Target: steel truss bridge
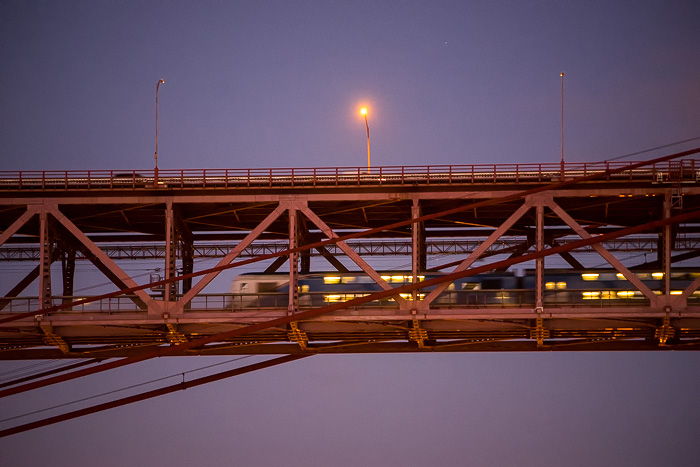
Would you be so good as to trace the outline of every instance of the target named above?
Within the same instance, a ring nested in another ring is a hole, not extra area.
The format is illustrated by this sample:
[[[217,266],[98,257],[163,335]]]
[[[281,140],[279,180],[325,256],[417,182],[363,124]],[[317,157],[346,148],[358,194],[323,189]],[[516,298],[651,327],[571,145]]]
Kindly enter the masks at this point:
[[[700,149],[639,163],[611,163],[390,167],[372,168],[258,169],[240,170],[0,172],[0,262],[35,266],[23,277],[16,277],[0,298],[0,360],[80,358],[89,362],[116,357],[127,363],[163,355],[285,354],[299,356],[327,353],[577,350],[700,350],[700,279],[698,275],[681,290],[673,290],[671,278],[676,270],[696,267],[700,249],[700,160],[693,158]],[[536,285],[532,291],[504,290],[512,300],[481,300],[446,303],[438,298],[456,279],[490,271],[502,271],[520,264],[533,270]],[[560,300],[545,281],[549,264],[562,263],[571,271],[585,273],[593,259],[631,284],[629,296],[612,296],[602,291],[586,300]],[[312,307],[299,286],[299,279],[320,271],[359,272],[383,291],[368,295],[345,297]],[[221,274],[228,284],[242,265],[266,274],[284,274],[291,287],[271,304],[242,293],[212,293],[206,288]],[[76,263],[91,267],[113,285],[112,291],[95,297],[76,293]],[[391,255],[404,266],[403,280],[396,284],[373,259]],[[126,272],[134,260],[155,263],[162,277],[135,277]],[[635,272],[653,270],[663,274],[661,290],[652,290]],[[197,258],[218,258],[218,264],[208,269],[198,268]],[[422,281],[426,271],[441,272]]]

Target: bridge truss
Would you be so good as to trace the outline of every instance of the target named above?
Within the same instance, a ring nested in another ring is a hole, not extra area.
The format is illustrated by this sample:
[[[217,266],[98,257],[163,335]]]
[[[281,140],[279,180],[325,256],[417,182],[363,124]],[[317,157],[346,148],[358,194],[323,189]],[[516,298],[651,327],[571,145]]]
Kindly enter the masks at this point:
[[[700,348],[699,247],[700,161],[690,158],[697,150],[660,158],[653,163],[550,166],[442,166],[378,168],[367,174],[358,169],[277,169],[261,171],[162,171],[158,174],[100,172],[0,173],[0,260],[6,264],[31,264],[35,267],[9,284],[0,300],[0,360],[63,358],[102,359],[120,357],[124,363],[162,355],[283,354],[569,350],[696,350]],[[485,292],[470,291],[474,300],[443,301],[455,279],[483,272],[513,270],[535,277],[533,290],[502,290],[498,300],[483,299]],[[315,306],[298,282],[311,274],[338,276],[351,272],[377,284],[383,292],[349,296],[325,293],[322,306]],[[553,267],[583,274],[592,269],[611,271],[630,284],[626,296],[602,290],[561,291],[545,279]],[[270,275],[284,273],[289,287],[282,298],[279,292],[230,293],[228,285],[243,267]],[[111,290],[94,297],[76,293],[76,263],[88,265],[111,284]],[[132,263],[146,261],[155,274],[140,278],[130,272]],[[662,274],[660,290],[652,290],[638,272]],[[680,269],[692,277],[681,289],[675,290],[671,278]],[[200,258],[218,258],[216,267],[199,267]],[[275,303],[260,299],[274,295]]]

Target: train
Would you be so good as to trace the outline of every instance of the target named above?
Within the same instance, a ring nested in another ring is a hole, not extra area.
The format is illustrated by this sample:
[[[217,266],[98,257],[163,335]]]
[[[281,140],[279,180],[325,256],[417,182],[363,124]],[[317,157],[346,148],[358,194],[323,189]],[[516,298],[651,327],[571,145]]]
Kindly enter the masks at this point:
[[[609,269],[588,269],[584,271],[562,270],[545,270],[543,285],[543,305],[572,306],[612,306],[639,305],[649,299],[619,272]],[[469,306],[502,306],[507,307],[534,306],[536,295],[536,277],[534,269],[514,272],[491,272],[460,278],[451,283],[432,303],[432,307]],[[317,307],[363,297],[383,290],[374,280],[362,272],[320,272],[298,275],[298,304],[300,308]],[[232,308],[272,308],[287,307],[289,299],[289,274],[279,273],[268,274],[246,273],[234,278],[230,286],[231,304]],[[679,295],[700,275],[700,271],[688,269],[674,270],[670,273],[671,295]],[[663,294],[665,273],[657,271],[633,271],[637,278],[657,295]],[[379,272],[383,280],[393,287],[403,286],[414,282],[412,274],[404,271]],[[361,306],[396,307],[396,301],[390,297],[369,302]],[[418,275],[417,282],[445,275],[438,272],[425,272]],[[423,300],[436,286],[430,286],[416,291],[416,300]],[[695,291],[689,299],[700,302],[700,291]],[[404,299],[413,299],[413,293],[401,294]]]

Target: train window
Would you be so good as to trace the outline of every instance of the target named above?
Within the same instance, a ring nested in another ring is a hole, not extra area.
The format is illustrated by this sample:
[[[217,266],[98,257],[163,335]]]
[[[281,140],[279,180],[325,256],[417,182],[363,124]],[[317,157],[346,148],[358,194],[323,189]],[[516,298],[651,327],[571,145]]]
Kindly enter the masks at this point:
[[[634,296],[636,292],[632,291],[618,291],[617,293],[617,297],[622,298],[630,298]]]
[[[327,284],[339,284],[341,281],[341,277],[339,276],[324,276],[324,283]]]
[[[555,288],[555,283],[553,282],[546,282],[545,285],[545,287],[547,290],[551,290]]]
[[[478,283],[473,283],[470,282],[463,284],[463,290],[473,290],[478,288],[480,284]]]
[[[276,291],[278,284],[275,282],[262,282],[258,283],[258,288],[257,292],[263,293]]]
[[[408,300],[412,300],[412,294],[408,293],[400,293],[400,297]],[[417,300],[422,300],[425,298],[425,294],[423,293],[418,293],[417,296]]]
[[[584,300],[589,299],[598,299],[600,296],[600,292],[596,291],[585,291],[587,292],[582,292],[582,297]]]
[[[347,283],[351,283],[355,282],[356,278],[355,276],[342,276],[341,279],[341,283],[345,284]]]
[[[664,273],[662,272],[655,272],[650,275],[655,279],[662,279],[664,277]]]
[[[566,283],[566,282],[561,281],[556,283],[556,288],[559,289],[566,289],[567,284]]]
[[[581,275],[583,280],[586,281],[590,281],[597,280],[599,276],[599,274],[597,273],[584,273],[582,274]]]
[[[301,293],[308,293],[309,291],[309,286],[307,283],[306,285],[302,285],[300,289]]]
[[[684,292],[681,290],[671,290],[670,295],[680,295]]]
[[[501,289],[502,287],[502,283],[501,279],[483,279],[482,282],[482,289]]]

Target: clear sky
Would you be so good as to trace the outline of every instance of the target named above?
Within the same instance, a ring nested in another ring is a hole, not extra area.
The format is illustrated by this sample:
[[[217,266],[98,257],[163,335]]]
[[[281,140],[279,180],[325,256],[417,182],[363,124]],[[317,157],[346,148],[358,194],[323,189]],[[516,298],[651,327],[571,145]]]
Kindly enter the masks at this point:
[[[561,147],[561,71],[565,72],[565,160],[597,161],[700,136],[700,3],[696,1],[158,1],[1,1],[0,6],[0,170],[147,169],[153,168],[155,82],[164,78],[159,94],[159,163],[160,169],[361,166],[366,162],[365,128],[358,111],[362,104],[369,106],[373,165],[404,165],[559,162]],[[328,356],[310,359],[0,440],[0,463],[4,466],[243,465],[247,466],[490,465],[695,465],[700,455],[700,355],[677,353]],[[52,390],[94,392],[210,363],[208,359],[156,361]],[[42,407],[56,395],[44,392],[18,403]],[[696,141],[654,153],[658,155],[698,146]]]

